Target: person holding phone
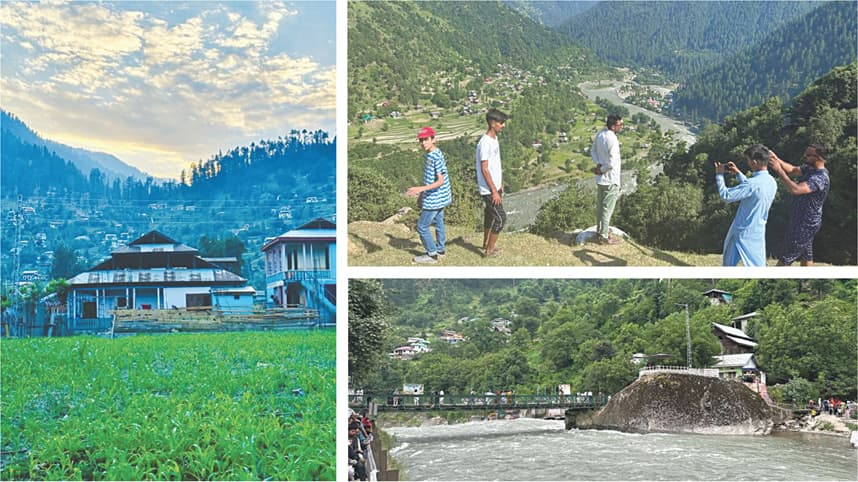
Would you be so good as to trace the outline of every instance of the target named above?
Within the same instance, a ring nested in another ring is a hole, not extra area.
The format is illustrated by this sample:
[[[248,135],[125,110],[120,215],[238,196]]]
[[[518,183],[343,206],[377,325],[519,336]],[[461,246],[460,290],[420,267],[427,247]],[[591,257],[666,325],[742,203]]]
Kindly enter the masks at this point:
[[[722,266],[736,266],[740,260],[744,266],[765,267],[766,260],[765,230],[769,211],[777,190],[776,182],[767,169],[771,157],[769,149],[761,144],[756,144],[747,148],[744,153],[748,166],[753,173],[750,178],[746,177],[731,160],[725,164],[715,162],[715,176],[717,188],[720,198],[728,203],[739,202],[739,206],[724,241]],[[733,187],[727,188],[724,177],[725,171],[732,173],[737,177],[739,184]]]

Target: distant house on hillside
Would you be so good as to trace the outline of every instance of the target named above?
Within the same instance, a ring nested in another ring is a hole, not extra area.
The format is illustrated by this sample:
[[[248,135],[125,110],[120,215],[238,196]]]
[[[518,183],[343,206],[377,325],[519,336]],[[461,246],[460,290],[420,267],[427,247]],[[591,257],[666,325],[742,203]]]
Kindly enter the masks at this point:
[[[716,363],[712,367],[718,369],[719,377],[741,381],[747,386],[765,398],[767,397],[766,376],[758,365],[753,352],[758,344],[742,330],[734,327],[716,323],[712,323],[712,331],[718,339],[721,345],[721,355],[713,357]],[[734,318],[734,323],[739,323],[754,313]]]
[[[70,288],[68,298],[68,332],[87,332],[108,330],[113,319],[110,311],[118,309],[152,310],[178,308],[196,308],[211,307],[252,309],[254,289],[247,286],[247,280],[220,265],[200,257],[198,250],[178,242],[157,231],[151,231],[112,253],[110,258],[69,280]]]
[[[276,307],[291,308],[300,307],[319,311],[321,317],[329,323],[335,323],[336,303],[336,226],[333,222],[320,218],[266,241],[262,249],[265,258],[266,280],[266,299]]]
[[[749,376],[754,376],[760,373],[760,371],[753,353],[741,353],[743,354],[724,355],[717,357],[717,362],[713,367],[719,369],[719,375],[721,378],[734,379],[739,379]]]
[[[732,303],[733,299],[733,294],[729,292],[721,290],[715,289],[711,289],[703,293],[703,295],[710,299],[710,303],[713,305],[722,304],[727,304]]]
[[[513,324],[510,320],[500,318],[496,318],[491,321],[492,327],[492,331],[500,332],[508,335],[512,333],[510,326]]]
[[[757,347],[757,343],[740,329],[716,323],[712,323],[712,332],[718,339],[721,345],[722,350],[722,354],[736,354],[752,352]]]
[[[408,346],[402,346],[394,349],[392,353],[389,354],[390,359],[391,358],[403,360],[409,360],[415,356],[416,352],[415,348]]]
[[[452,330],[443,330],[442,334],[439,338],[444,341],[448,342],[450,344],[457,344],[465,341],[465,337],[463,335],[459,334]]]
[[[755,311],[750,313],[732,318],[731,322],[731,326],[744,332],[748,331],[747,330],[747,325],[748,321],[756,317],[758,313]]]

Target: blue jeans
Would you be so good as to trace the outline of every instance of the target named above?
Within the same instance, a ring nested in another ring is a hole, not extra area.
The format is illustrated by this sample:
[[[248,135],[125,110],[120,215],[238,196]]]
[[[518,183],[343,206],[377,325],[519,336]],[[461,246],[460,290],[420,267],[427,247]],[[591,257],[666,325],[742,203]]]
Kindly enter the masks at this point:
[[[423,245],[430,256],[434,256],[439,252],[445,251],[445,247],[446,237],[444,221],[444,209],[438,209],[436,210],[422,210],[419,218],[417,222],[417,231],[420,236]],[[431,224],[435,224],[437,243],[432,239],[430,228]]]

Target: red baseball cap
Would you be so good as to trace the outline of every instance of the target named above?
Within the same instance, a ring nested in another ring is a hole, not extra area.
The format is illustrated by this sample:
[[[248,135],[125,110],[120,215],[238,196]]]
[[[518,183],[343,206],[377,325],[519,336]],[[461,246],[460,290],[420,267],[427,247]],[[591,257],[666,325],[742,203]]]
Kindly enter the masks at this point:
[[[422,139],[431,137],[435,137],[435,132],[432,128],[427,126],[420,129],[417,136],[417,139]]]

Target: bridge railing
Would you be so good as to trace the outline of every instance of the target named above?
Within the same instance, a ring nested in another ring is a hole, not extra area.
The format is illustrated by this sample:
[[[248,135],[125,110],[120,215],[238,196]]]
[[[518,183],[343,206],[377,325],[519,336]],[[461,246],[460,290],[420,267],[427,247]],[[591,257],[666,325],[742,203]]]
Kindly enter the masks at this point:
[[[349,396],[349,407],[354,408],[366,408],[370,402],[374,402],[379,410],[411,410],[468,409],[496,409],[539,408],[579,408],[600,407],[606,404],[609,398],[607,394],[577,395],[551,395],[507,394],[444,395],[424,394],[420,395],[402,394],[370,393]]]
[[[676,373],[697,375],[701,376],[717,378],[719,377],[719,370],[710,368],[690,368],[683,366],[664,366],[659,365],[655,366],[651,366],[643,368],[639,371],[639,378],[640,378],[646,375],[658,373]]]

